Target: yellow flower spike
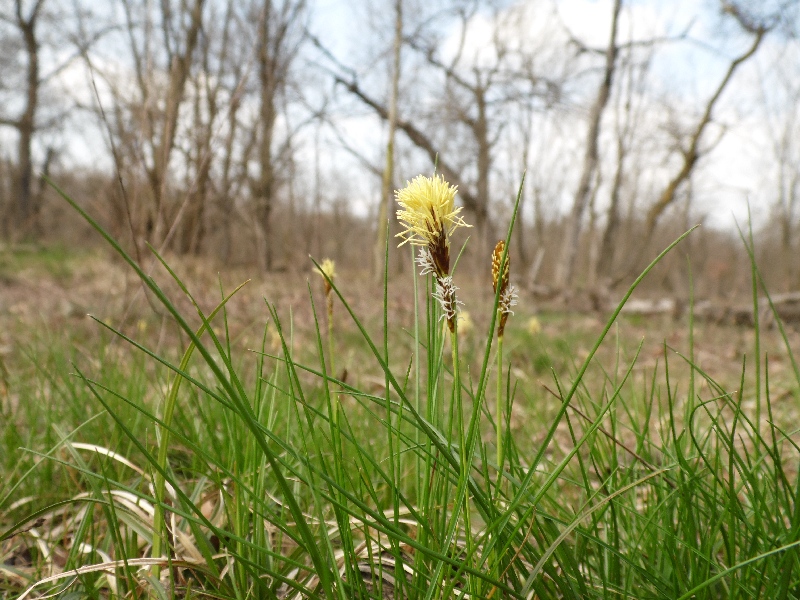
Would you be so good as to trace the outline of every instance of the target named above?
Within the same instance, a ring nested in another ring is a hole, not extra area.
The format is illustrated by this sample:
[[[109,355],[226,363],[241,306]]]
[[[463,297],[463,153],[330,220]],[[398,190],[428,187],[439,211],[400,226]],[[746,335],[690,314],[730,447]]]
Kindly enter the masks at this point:
[[[318,266],[317,273],[323,278],[326,301],[328,329],[328,345],[330,372],[335,374],[334,336],[333,332],[334,324],[333,307],[332,280],[336,277],[335,268],[335,264],[333,260],[326,258]],[[338,411],[334,415],[334,420],[338,423]]]
[[[399,245],[408,244],[427,247],[437,276],[443,277],[449,274],[449,237],[455,229],[462,226],[469,227],[459,215],[463,208],[454,206],[457,187],[451,185],[438,175],[431,177],[421,175],[406,183],[406,187],[395,192],[396,199],[401,208],[397,213],[398,219],[405,228],[396,236],[404,239]]]
[[[538,318],[533,315],[527,322],[526,327],[527,331],[532,335],[536,335],[541,332],[542,328],[541,324]]]
[[[457,316],[457,320],[459,332],[467,334],[474,329],[474,323],[469,312],[465,311],[460,311]]]
[[[331,287],[328,280],[333,280],[336,274],[335,271],[335,262],[329,258],[325,258],[319,266],[317,273],[324,278],[325,292],[327,294],[331,291]],[[327,275],[327,279],[325,278]]]
[[[326,275],[329,279],[333,279],[336,275],[335,270],[335,262],[329,258],[325,258],[319,266],[319,270],[320,274]]]

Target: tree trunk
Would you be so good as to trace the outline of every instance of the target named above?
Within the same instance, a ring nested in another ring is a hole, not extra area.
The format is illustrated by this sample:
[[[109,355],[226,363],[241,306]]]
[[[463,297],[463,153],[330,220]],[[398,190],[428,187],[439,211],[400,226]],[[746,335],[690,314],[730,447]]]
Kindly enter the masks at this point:
[[[169,68],[169,79],[165,110],[158,137],[153,148],[153,167],[149,174],[150,183],[155,205],[155,219],[153,235],[158,242],[166,241],[168,234],[167,209],[164,205],[164,198],[166,191],[167,173],[175,141],[180,110],[184,98],[186,84],[190,71],[194,52],[202,26],[202,19],[204,0],[195,0],[190,13],[190,19],[188,27],[184,34],[184,46],[182,52],[171,57]]]
[[[193,107],[193,162],[194,172],[189,183],[189,189],[181,225],[181,233],[179,245],[180,252],[184,254],[198,254],[205,234],[205,215],[210,179],[212,151],[211,144],[214,126],[218,115],[217,98],[218,88],[208,84],[202,85],[201,80],[208,82],[208,78],[202,76],[195,84]],[[209,72],[207,46],[204,51],[202,70],[205,74]]]
[[[227,115],[228,128],[222,161],[222,172],[220,185],[217,189],[216,206],[219,216],[222,235],[219,246],[219,256],[224,263],[230,262],[233,242],[232,224],[235,206],[233,193],[234,187],[233,175],[235,144],[237,132],[239,128],[238,113],[241,106],[241,94],[244,88],[240,84],[233,92]],[[236,73],[235,81],[241,80],[240,67],[235,65]]]
[[[597,273],[598,277],[608,276],[612,270],[614,262],[615,241],[618,233],[620,221],[620,213],[619,206],[624,170],[625,146],[622,132],[619,132],[617,139],[617,165],[612,186],[606,224],[600,245],[597,267]]]
[[[395,33],[393,47],[393,56],[392,75],[388,115],[388,137],[386,151],[386,160],[382,180],[382,194],[378,211],[376,243],[374,248],[373,269],[373,274],[375,281],[380,281],[383,275],[383,265],[387,240],[389,213],[389,206],[391,205],[392,185],[394,178],[394,154],[395,136],[397,125],[397,107],[399,88],[401,57],[403,16],[402,9],[402,0],[395,0]]]
[[[23,38],[27,60],[25,108],[15,125],[18,132],[18,163],[14,186],[14,194],[16,201],[16,217],[17,235],[25,237],[35,230],[37,225],[32,222],[35,212],[32,203],[32,184],[33,178],[32,155],[32,144],[36,129],[36,114],[38,107],[40,81],[39,76],[39,46],[36,34],[37,19],[44,0],[38,0],[27,18],[22,15],[22,0],[16,0],[15,7],[17,20],[16,24]]]
[[[260,137],[258,145],[258,157],[259,173],[255,184],[254,195],[256,203],[256,216],[260,233],[259,264],[262,269],[269,271],[273,269],[273,252],[271,219],[274,197],[274,168],[272,154],[272,148],[275,120],[277,115],[275,105],[277,86],[277,78],[275,57],[270,54],[270,46],[275,43],[272,39],[269,25],[272,14],[272,0],[264,0],[259,30],[259,43],[257,63],[260,99],[259,119],[260,123]]]
[[[617,48],[616,44],[618,20],[621,7],[621,0],[614,0],[610,37],[606,52],[604,76],[590,112],[583,166],[571,213],[569,217],[556,276],[556,283],[560,288],[570,285],[573,278],[583,217],[591,194],[591,184],[598,162],[600,125],[603,113],[609,98],[616,64]]]

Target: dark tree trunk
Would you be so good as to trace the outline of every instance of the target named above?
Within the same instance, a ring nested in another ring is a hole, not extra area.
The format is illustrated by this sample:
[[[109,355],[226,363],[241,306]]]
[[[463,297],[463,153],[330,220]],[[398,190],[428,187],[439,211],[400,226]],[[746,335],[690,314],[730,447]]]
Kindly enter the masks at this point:
[[[27,19],[22,13],[22,0],[16,0],[16,9],[17,25],[23,38],[27,60],[26,87],[26,103],[22,113],[15,125],[18,132],[18,163],[14,186],[16,213],[17,236],[28,236],[36,230],[36,224],[32,222],[35,214],[32,199],[33,168],[32,163],[32,144],[36,129],[36,114],[38,106],[40,81],[39,76],[39,45],[36,35],[36,27],[43,0],[38,0]]]

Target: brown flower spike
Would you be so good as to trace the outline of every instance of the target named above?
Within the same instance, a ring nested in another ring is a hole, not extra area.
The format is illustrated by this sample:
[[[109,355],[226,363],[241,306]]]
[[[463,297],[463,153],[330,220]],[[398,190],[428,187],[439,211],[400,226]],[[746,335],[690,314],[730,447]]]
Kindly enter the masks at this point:
[[[501,279],[500,272],[501,264],[506,242],[499,240],[494,249],[492,257],[492,269],[493,289],[496,293],[498,288],[498,283],[500,283],[501,293],[508,287],[510,267],[510,256],[507,255]]]
[[[492,276],[493,290],[497,293],[499,286],[500,294],[498,305],[499,316],[497,330],[499,339],[503,337],[506,323],[509,314],[513,314],[511,307],[517,305],[517,293],[515,287],[509,285],[510,262],[510,255],[507,255],[501,272],[501,266],[504,250],[505,252],[505,242],[501,239],[495,246],[492,257]]]

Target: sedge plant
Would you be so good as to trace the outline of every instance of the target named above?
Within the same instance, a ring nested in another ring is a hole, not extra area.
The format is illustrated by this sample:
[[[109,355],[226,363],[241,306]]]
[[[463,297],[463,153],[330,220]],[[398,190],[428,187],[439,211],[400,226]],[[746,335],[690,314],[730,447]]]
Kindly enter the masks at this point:
[[[498,487],[501,483],[503,468],[504,455],[503,450],[502,417],[503,395],[502,391],[503,371],[503,343],[506,323],[509,315],[513,314],[512,307],[517,304],[517,292],[514,286],[509,284],[510,260],[504,240],[500,240],[496,244],[492,254],[491,268],[493,289],[497,299],[497,380],[495,409],[496,443],[496,462],[498,475],[497,479]]]
[[[450,237],[456,228],[468,226],[459,215],[463,208],[455,206],[456,186],[451,185],[439,175],[434,174],[431,178],[421,175],[408,182],[406,187],[396,192],[396,199],[400,207],[396,214],[404,229],[397,236],[404,238],[400,245],[407,243],[420,247],[416,261],[420,269],[420,276],[431,275],[434,290],[430,297],[437,302],[443,319],[449,331],[453,374],[452,401],[448,431],[452,434],[454,420],[457,431],[460,467],[456,507],[451,516],[445,540],[446,545],[452,544],[458,529],[459,513],[463,514],[466,529],[470,530],[470,507],[465,487],[469,476],[463,405],[458,346],[458,315],[460,302],[457,297],[457,289],[450,271]],[[467,548],[470,553],[471,536],[467,534]],[[443,570],[439,569],[437,578],[443,576]],[[438,579],[433,586],[438,589]]]
[[[360,336],[359,374],[342,382],[332,367],[336,357],[315,314],[308,331],[266,302],[264,342],[242,348],[229,336],[228,293],[208,311],[171,268],[163,273],[190,302],[188,311],[79,205],[64,195],[136,273],[186,341],[181,350],[163,351],[108,324],[102,330],[131,346],[135,376],[128,379],[104,361],[93,376],[78,356],[70,378],[40,373],[61,400],[53,417],[45,417],[45,401],[26,403],[2,425],[8,437],[23,418],[47,425],[48,438],[25,440],[31,462],[0,487],[0,595],[24,599],[50,596],[103,598],[184,597],[358,600],[390,598],[436,599],[789,598],[800,597],[800,493],[796,431],[783,426],[770,390],[786,384],[796,400],[800,374],[791,351],[790,333],[781,329],[792,376],[774,384],[771,360],[759,359],[763,423],[747,410],[753,394],[745,363],[737,392],[728,392],[697,364],[693,348],[664,352],[658,366],[641,366],[619,346],[611,368],[598,359],[598,351],[637,285],[686,234],[660,253],[627,290],[584,356],[552,372],[552,381],[520,388],[518,401],[533,415],[519,432],[507,426],[514,386],[497,387],[507,412],[491,408],[492,351],[498,353],[497,378],[504,368],[500,339],[524,353],[525,338],[501,308],[513,217],[495,271],[495,298],[477,367],[461,368],[458,346],[458,308],[449,236],[462,222],[454,189],[439,176],[416,179],[398,193],[407,243],[418,247],[420,303],[410,335],[395,335],[388,329],[388,279],[384,281],[383,341],[379,343],[353,308],[344,285],[327,276],[331,292]],[[44,499],[28,497],[43,473],[63,473],[61,487]],[[378,391],[357,381],[376,371],[385,386]],[[753,259],[753,284],[764,291]],[[278,350],[267,347],[268,330],[277,341]],[[334,394],[342,398],[342,410],[332,408]],[[27,397],[39,399],[33,388],[23,388]]]
[[[334,334],[334,319],[333,308],[332,281],[336,275],[335,268],[335,262],[329,258],[325,258],[318,266],[317,272],[323,279],[324,292],[326,308],[329,367],[331,373],[335,373]]]

